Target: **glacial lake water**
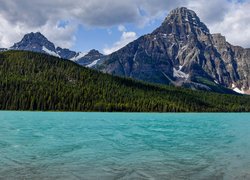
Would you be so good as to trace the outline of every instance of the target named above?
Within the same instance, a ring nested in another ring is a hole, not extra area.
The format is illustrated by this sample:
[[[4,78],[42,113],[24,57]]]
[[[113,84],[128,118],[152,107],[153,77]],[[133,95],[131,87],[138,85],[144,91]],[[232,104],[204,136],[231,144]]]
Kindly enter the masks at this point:
[[[158,180],[165,179],[213,179],[230,179],[250,179],[250,114],[195,114],[119,113],[62,113],[28,112],[2,112],[0,114],[0,179],[71,179],[99,179],[103,180],[118,179],[154,179]]]

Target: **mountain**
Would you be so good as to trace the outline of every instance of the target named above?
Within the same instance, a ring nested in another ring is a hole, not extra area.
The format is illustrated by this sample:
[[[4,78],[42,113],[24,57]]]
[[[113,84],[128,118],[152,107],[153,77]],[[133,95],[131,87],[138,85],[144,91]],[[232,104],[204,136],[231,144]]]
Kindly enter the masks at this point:
[[[80,58],[76,61],[77,63],[83,66],[92,68],[93,67],[97,64],[103,59],[106,57],[98,51],[94,49],[90,51],[84,56],[85,57]]]
[[[160,27],[151,33],[143,36],[119,50],[106,57],[102,64],[96,68],[103,72],[124,77],[128,77],[149,82],[164,84],[169,84],[196,89],[200,89],[225,93],[232,93],[232,90],[242,93],[249,93],[250,81],[250,49],[247,49],[229,44],[223,36],[219,34],[211,34],[207,27],[199,18],[194,11],[183,7],[172,10]]]
[[[35,33],[32,33],[26,34],[20,42],[14,44],[10,49],[15,50],[33,51],[34,52],[46,53],[55,56],[60,57],[57,53],[55,46],[52,42],[51,42],[44,36],[39,32]]]
[[[71,61],[44,54],[24,51],[8,51],[6,52],[0,52],[0,110],[27,110],[72,111],[111,111],[162,112],[191,112],[204,111],[209,112],[226,111],[250,111],[250,97],[241,95],[226,95],[201,91],[194,91],[187,89],[170,86],[164,86],[149,84],[133,80],[113,76],[83,67]]]
[[[69,59],[69,60],[73,58],[75,58],[79,56],[79,53],[75,52],[76,51],[71,51],[71,50],[64,48],[58,47],[54,50],[56,50],[56,52],[59,56],[60,57],[64,59]]]
[[[9,49],[4,48],[0,48],[0,52],[7,51]]]
[[[67,49],[59,47],[57,47],[42,34],[40,32],[32,33],[26,34],[22,39],[20,42],[16,43],[9,49],[13,50],[17,50],[30,51],[35,52],[48,54],[57,57],[59,57],[63,59],[68,59],[74,61],[79,62],[83,65],[87,66],[90,65],[97,60],[101,58],[102,55],[97,51],[96,50],[92,50],[88,53],[86,57],[85,58],[86,53],[77,52]],[[99,55],[96,55],[95,53],[91,53],[94,51],[99,53]],[[84,62],[85,59],[88,62]]]

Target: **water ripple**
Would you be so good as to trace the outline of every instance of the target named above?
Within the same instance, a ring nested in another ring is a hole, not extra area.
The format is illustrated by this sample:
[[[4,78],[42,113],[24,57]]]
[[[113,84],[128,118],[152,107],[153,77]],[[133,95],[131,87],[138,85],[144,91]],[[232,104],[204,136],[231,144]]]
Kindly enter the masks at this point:
[[[249,154],[250,144],[250,114],[146,114],[112,113],[61,113],[17,112],[0,112],[0,179],[107,179],[140,179],[144,180],[179,179],[230,179],[250,179],[250,158]]]

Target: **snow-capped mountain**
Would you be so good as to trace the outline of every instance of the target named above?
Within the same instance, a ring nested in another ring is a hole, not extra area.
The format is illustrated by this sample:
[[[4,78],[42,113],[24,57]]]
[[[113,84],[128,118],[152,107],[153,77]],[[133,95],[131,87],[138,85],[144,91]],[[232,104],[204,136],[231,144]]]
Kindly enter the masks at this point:
[[[220,34],[211,34],[207,27],[200,19],[195,12],[184,7],[172,10],[161,26],[151,33],[143,36],[119,50],[106,57],[102,64],[98,69],[106,73],[119,76],[128,77],[149,82],[164,84],[169,84],[196,89],[202,89],[225,93],[226,88],[231,89],[239,93],[250,93],[250,49],[245,49],[241,47],[234,46],[227,42],[225,37]]]
[[[85,55],[77,60],[76,62],[81,65],[84,66],[91,68],[92,68],[97,64],[103,60],[105,56],[98,51],[94,49],[90,51]]]
[[[57,47],[39,32],[35,33],[26,34],[21,41],[15,44],[9,49],[31,51],[48,54],[62,58],[71,60],[83,66],[96,69],[109,74],[131,78],[153,83],[181,86],[186,88],[197,89],[212,91],[223,93],[234,93],[233,91],[244,94],[250,94],[250,49],[245,49],[238,46],[234,46],[227,42],[225,37],[220,34],[211,34],[208,28],[200,19],[195,12],[184,7],[172,10],[160,27],[149,34],[142,36],[121,49],[107,56],[105,56],[96,50],[92,50],[87,53],[77,52]]]
[[[60,47],[58,47],[56,48],[56,52],[61,58],[68,59],[72,59],[74,57],[78,56],[79,53],[78,53],[74,51],[72,51],[68,49],[64,48],[64,49]]]
[[[17,50],[33,51],[34,52],[46,53],[55,56],[60,57],[57,53],[55,46],[52,42],[51,42],[44,36],[39,32],[35,33],[31,32],[33,33],[26,34],[20,42],[14,44],[10,49]]]
[[[55,47],[54,43],[53,43],[47,39],[44,35],[39,32],[33,33],[34,32],[27,34],[22,38],[23,39],[19,42],[14,44],[13,46],[9,48],[11,50],[20,50],[29,51],[48,54],[54,56],[65,59],[68,59],[78,63],[84,66],[91,66],[92,68],[93,63],[94,63],[103,56],[103,55],[96,50],[91,50],[89,53],[77,52],[67,49],[59,47]],[[2,49],[1,48],[0,51],[4,51],[8,49]]]
[[[7,51],[9,49],[5,48],[0,48],[0,52]]]

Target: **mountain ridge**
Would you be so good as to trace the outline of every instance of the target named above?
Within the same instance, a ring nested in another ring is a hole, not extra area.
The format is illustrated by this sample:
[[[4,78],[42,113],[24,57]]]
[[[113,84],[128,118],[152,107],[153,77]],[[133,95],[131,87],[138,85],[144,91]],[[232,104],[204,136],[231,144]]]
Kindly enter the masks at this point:
[[[195,12],[184,7],[180,7],[171,11],[160,26],[151,33],[145,35],[140,37],[119,50],[106,56],[95,50],[92,50],[87,53],[77,52],[57,47],[39,32],[26,34],[20,42],[14,44],[10,49],[38,52],[48,54],[65,59],[69,59],[83,66],[96,69],[108,74],[132,78],[152,83],[171,85],[195,89],[219,92],[222,93],[234,93],[230,90],[243,94],[250,94],[250,48],[245,48],[238,46],[234,46],[227,42],[226,38],[219,33],[215,34],[211,34],[208,28],[200,19]],[[9,49],[0,49],[0,51],[5,51]]]
[[[241,47],[233,46],[229,43],[222,36],[210,34],[210,32],[206,25],[201,21],[194,11],[183,7],[172,10],[165,19],[161,26],[149,34],[142,36],[121,49],[107,56],[102,65],[97,68],[103,72],[120,76],[133,78],[150,82],[164,84],[172,84],[177,86],[188,87],[194,89],[199,89],[212,90],[209,84],[218,85],[231,89],[239,93],[249,93],[250,78],[250,57],[249,50]],[[204,81],[208,81],[208,84],[204,84]],[[225,48],[228,48],[225,53]]]
[[[93,58],[87,60],[89,61],[85,62],[83,61],[86,60],[85,54],[86,55],[88,55],[92,50],[91,49],[89,53],[76,52],[66,48],[57,47],[42,34],[39,32],[33,33],[35,32],[32,32],[25,35],[24,36],[21,41],[18,42],[9,48],[11,50],[19,50],[30,51],[35,52],[48,54],[53,56],[63,58],[61,59],[66,59],[71,60],[77,62],[82,62],[85,66],[90,65],[94,61],[98,59]],[[96,50],[94,50],[100,54],[100,55],[104,56]]]

